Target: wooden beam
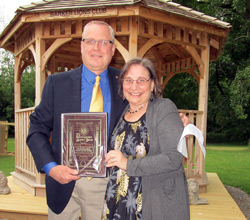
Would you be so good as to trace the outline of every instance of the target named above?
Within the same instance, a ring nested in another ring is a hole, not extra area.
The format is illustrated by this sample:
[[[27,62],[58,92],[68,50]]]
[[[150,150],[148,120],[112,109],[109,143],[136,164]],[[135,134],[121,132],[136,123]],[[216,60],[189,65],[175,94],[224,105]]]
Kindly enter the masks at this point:
[[[48,60],[57,49],[64,44],[72,40],[72,38],[60,38],[62,39],[58,39],[54,41],[52,45],[48,48],[44,54],[43,53],[41,67],[42,71],[46,70],[45,69],[45,66],[48,61]]]
[[[206,50],[201,51],[201,59],[203,64],[204,65],[200,67],[200,75],[199,96],[198,110],[203,112],[203,114],[201,119],[199,123],[200,123],[200,130],[202,131],[204,138],[204,147],[206,144],[206,140],[207,122],[207,118],[208,98],[208,91],[209,71],[209,63],[210,57],[209,59],[210,53],[210,44],[209,35],[205,33],[201,36],[202,41],[202,45],[206,46]],[[204,158],[201,151],[197,153],[195,157],[199,159],[198,163],[199,165],[195,168],[198,170],[195,172],[201,175],[203,180],[205,181],[206,179],[205,166]]]
[[[210,45],[216,49],[219,50],[220,48],[220,43],[214,39],[211,38],[210,41]]]
[[[129,46],[129,54],[130,58],[136,57],[137,56],[138,40],[138,31],[139,33],[138,26],[138,18],[133,16],[134,17],[130,17],[130,25],[129,30],[130,28]]]
[[[150,39],[142,46],[138,52],[138,56],[141,57],[143,57],[149,49],[150,49],[154,46],[158,44],[160,44],[164,42],[163,40],[159,40],[155,38],[152,38]]]
[[[44,54],[45,50],[45,41],[40,38],[42,35],[42,30],[43,30],[41,22],[36,25],[36,32],[35,30],[36,40],[36,50],[35,48],[36,54],[35,58],[36,62],[35,66],[36,72],[35,92],[36,94],[35,105],[37,105],[40,103],[41,99],[42,90],[45,83],[45,73],[43,69],[42,71],[42,56],[40,55]]]
[[[58,34],[60,35],[50,35],[44,36],[44,35],[40,38],[43,39],[51,39],[66,38],[64,37],[69,38],[76,39],[80,39],[82,38],[82,34],[76,34],[68,35],[70,34],[66,35]]]
[[[118,9],[114,7],[109,7],[111,8],[102,7],[104,8],[96,8],[86,9],[89,10],[84,12],[83,9],[63,10],[63,9],[55,11],[47,12],[42,12],[39,14],[33,14],[29,16],[28,15],[25,19],[26,22],[31,22],[52,21],[65,21],[66,17],[68,19],[66,20],[83,19],[91,19],[95,18],[95,19],[99,18],[116,17],[118,16]],[[134,15],[134,12],[132,12],[132,15]]]
[[[17,52],[16,51],[14,55],[17,56],[21,53],[22,53],[27,50],[27,48],[31,47],[29,46],[35,43],[35,39],[31,41],[26,45],[27,46],[23,48]]]
[[[192,30],[200,31],[225,38],[227,37],[229,30],[229,28],[221,28],[212,24],[205,23],[197,20],[191,19],[187,17],[182,16],[171,13],[167,13],[159,10],[152,10],[151,8],[147,8],[143,6],[140,6],[140,9],[139,16],[148,19],[152,19],[152,20],[161,22],[166,24],[167,23],[176,26],[184,28],[188,28]],[[154,11],[154,13],[151,12]]]
[[[14,82],[15,84],[20,82],[21,78],[20,74],[21,60],[22,54],[18,55],[20,56],[15,56],[15,71],[14,75],[15,74],[14,76],[15,80]]]
[[[28,47],[29,49],[32,53],[34,58],[35,64],[36,62],[36,55],[35,48],[34,44],[32,44]]]
[[[159,40],[163,40],[163,41],[168,43],[181,45],[190,46],[201,50],[203,49],[204,51],[205,47],[202,45],[198,45],[187,42],[185,42],[180,39],[181,40],[176,39],[172,39],[164,37],[155,36],[149,35],[151,34],[142,33],[138,35],[142,36],[140,37],[150,38],[154,38]]]
[[[115,41],[116,49],[120,52],[122,56],[126,63],[130,58],[129,52],[116,38]]]
[[[1,47],[4,47],[4,45],[7,41],[11,40],[10,39],[17,31],[25,22],[25,18],[24,20],[22,16],[15,24],[8,32],[5,36],[1,42]]]
[[[181,50],[175,45],[174,44],[166,43],[171,50],[172,51],[180,58],[183,58],[181,59],[185,58],[185,56]]]
[[[190,68],[192,69],[188,69],[187,72],[195,78],[199,86],[200,82],[200,76],[195,72],[196,68]]]
[[[199,69],[203,69],[204,68],[204,64],[203,60],[202,60],[200,55],[195,48],[189,47],[191,46],[188,46],[184,47],[190,54],[192,56],[196,63],[199,67]],[[201,72],[200,73],[200,77],[203,77],[203,73],[204,75],[203,71]]]

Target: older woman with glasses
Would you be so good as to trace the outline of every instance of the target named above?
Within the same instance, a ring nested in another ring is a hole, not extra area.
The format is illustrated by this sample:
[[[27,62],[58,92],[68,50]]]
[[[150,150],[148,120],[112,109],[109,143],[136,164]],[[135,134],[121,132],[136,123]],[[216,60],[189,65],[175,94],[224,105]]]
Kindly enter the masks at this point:
[[[177,151],[177,146],[183,130],[183,125],[178,113],[178,111],[174,103],[168,99],[161,98],[161,88],[156,75],[152,62],[144,58],[134,58],[127,63],[122,70],[119,82],[119,93],[123,98],[128,100],[129,104],[123,113],[116,127],[113,132],[111,140],[111,146],[112,150],[106,155],[106,162],[108,167],[110,167],[110,179],[107,187],[103,215],[103,219],[124,219],[135,220],[139,219],[148,220],[190,220],[188,190],[184,170],[182,163],[183,157],[181,153]]]

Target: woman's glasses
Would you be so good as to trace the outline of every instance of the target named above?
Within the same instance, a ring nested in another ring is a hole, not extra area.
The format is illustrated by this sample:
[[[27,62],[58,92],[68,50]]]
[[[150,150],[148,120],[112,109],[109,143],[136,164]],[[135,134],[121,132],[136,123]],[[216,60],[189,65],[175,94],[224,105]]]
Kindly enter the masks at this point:
[[[142,86],[146,85],[146,83],[152,78],[147,79],[143,77],[139,77],[138,79],[134,80],[132,78],[128,77],[124,78],[123,81],[124,85],[131,86],[133,85],[134,81],[136,81],[136,83],[138,86]]]

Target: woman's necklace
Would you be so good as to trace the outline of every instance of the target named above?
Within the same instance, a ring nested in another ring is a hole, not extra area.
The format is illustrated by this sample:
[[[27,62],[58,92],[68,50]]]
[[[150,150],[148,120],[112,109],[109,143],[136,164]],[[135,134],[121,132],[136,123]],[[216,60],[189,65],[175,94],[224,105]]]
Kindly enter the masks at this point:
[[[143,105],[136,110],[132,111],[130,111],[130,106],[127,111],[131,114],[135,113],[141,110],[145,105],[144,103]]]

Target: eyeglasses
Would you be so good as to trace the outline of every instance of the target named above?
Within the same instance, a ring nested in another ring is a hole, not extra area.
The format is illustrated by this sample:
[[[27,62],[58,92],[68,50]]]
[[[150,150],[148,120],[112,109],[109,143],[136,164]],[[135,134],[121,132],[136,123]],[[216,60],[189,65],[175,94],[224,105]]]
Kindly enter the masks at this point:
[[[151,81],[151,78],[147,79],[143,77],[137,78],[139,79],[133,80],[132,78],[128,77],[126,78],[124,78],[123,81],[124,85],[131,86],[132,86],[134,81],[136,81],[136,82],[138,86],[142,86],[146,85],[146,84],[150,79]]]
[[[96,43],[97,41],[98,45],[98,46],[102,47],[106,47],[110,44],[113,44],[113,41],[109,40],[102,40],[86,39],[82,39],[82,40],[86,45],[90,46],[94,46]]]

